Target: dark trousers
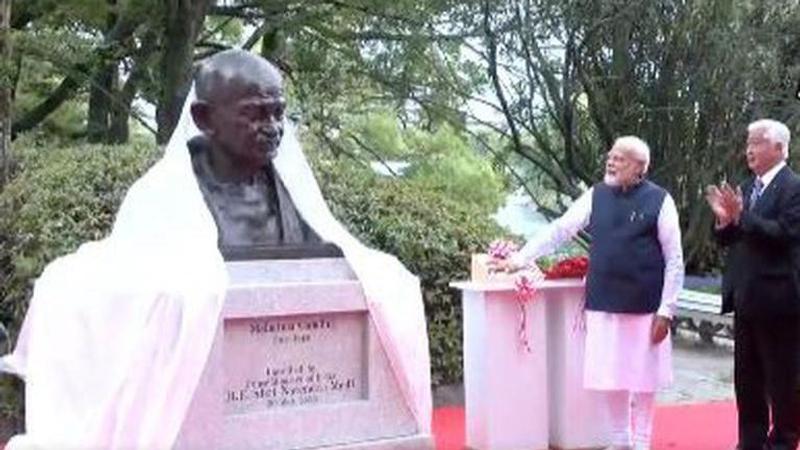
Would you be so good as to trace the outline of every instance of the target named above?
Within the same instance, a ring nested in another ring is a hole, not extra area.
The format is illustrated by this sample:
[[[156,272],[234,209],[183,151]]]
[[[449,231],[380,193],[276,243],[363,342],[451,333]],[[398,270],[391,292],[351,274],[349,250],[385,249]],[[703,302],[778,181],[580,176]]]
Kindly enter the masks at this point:
[[[800,316],[767,318],[735,318],[735,371],[734,378],[738,413],[739,447],[744,450],[760,450],[764,448],[779,450],[796,450],[800,431],[800,398],[797,393],[800,382]],[[772,419],[772,428],[770,429],[770,415]]]

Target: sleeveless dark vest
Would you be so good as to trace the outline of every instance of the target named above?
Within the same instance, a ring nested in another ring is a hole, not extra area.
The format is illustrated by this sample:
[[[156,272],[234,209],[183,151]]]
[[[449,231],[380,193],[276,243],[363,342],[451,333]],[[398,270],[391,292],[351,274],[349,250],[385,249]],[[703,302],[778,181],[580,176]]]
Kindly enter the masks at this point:
[[[586,309],[591,310],[619,313],[651,313],[656,311],[660,304],[663,287],[665,263],[658,237],[657,222],[666,193],[664,189],[646,180],[626,191],[600,183],[594,186],[592,201],[592,210],[588,230],[592,237],[590,252],[590,265],[587,280],[587,292]]]

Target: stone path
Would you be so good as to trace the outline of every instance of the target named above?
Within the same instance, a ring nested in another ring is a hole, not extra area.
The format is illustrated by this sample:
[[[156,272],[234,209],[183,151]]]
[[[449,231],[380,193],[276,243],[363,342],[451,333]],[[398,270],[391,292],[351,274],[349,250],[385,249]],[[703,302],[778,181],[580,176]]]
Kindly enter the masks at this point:
[[[685,403],[698,403],[711,401],[730,400],[734,399],[733,380],[733,344],[730,340],[715,338],[714,346],[702,343],[695,333],[679,330],[673,341],[673,361],[674,381],[673,386],[658,394],[658,403],[664,404]]]

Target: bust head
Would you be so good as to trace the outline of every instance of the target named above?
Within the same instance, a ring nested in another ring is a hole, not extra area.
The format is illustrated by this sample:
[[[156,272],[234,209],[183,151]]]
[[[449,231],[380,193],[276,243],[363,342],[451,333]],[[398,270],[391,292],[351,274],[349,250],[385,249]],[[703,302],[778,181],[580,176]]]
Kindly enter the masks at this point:
[[[285,106],[281,74],[276,67],[263,58],[241,50],[227,50],[219,53],[204,61],[195,76],[196,101],[191,106],[192,117],[199,128],[209,141],[211,149],[210,161],[215,174],[222,179],[233,179],[251,176],[259,171],[275,156],[283,134],[283,118]]]

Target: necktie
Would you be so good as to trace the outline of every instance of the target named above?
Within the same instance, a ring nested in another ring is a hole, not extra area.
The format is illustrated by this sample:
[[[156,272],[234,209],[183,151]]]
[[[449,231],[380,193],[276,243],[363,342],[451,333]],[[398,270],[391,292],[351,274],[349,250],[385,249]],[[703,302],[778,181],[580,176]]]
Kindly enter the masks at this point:
[[[761,196],[764,185],[760,178],[756,178],[753,185],[750,195],[749,205],[749,209],[753,209],[757,201]]]

